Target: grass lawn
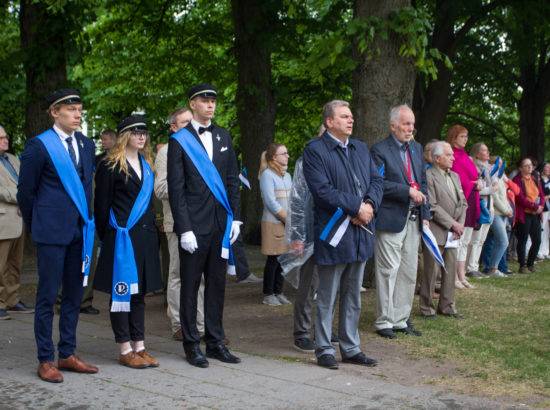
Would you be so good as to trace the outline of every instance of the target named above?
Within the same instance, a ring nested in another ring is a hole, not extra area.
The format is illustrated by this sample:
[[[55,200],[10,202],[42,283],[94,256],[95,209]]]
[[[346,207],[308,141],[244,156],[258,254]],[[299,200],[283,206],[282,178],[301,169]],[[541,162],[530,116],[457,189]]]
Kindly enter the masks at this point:
[[[436,320],[424,320],[420,314],[417,296],[413,307],[412,318],[417,328],[423,331],[423,337],[399,337],[397,342],[410,354],[418,358],[428,357],[443,361],[452,360],[460,364],[463,377],[444,380],[433,380],[434,384],[446,384],[458,390],[475,390],[492,395],[509,395],[517,399],[532,395],[541,395],[541,405],[550,405],[550,262],[540,262],[536,265],[539,272],[530,274],[516,274],[506,278],[490,278],[471,281],[477,289],[455,290],[457,311],[465,315],[465,320],[438,316]],[[364,331],[372,330],[374,313],[361,317],[360,329]],[[375,300],[365,300],[363,311],[376,312]],[[518,264],[511,264],[511,269],[517,272]]]

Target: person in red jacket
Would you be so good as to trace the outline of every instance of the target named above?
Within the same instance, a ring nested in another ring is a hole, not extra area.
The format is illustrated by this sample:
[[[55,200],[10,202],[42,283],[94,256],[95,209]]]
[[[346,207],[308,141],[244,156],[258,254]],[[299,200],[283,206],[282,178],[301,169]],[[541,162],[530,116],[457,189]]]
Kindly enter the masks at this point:
[[[541,242],[541,217],[544,207],[544,194],[538,177],[533,174],[534,167],[531,158],[526,157],[517,162],[519,173],[515,176],[513,180],[520,188],[520,192],[516,196],[516,234],[518,242],[517,247],[518,260],[520,265],[519,273],[537,272],[534,264]],[[532,243],[527,258],[527,262],[525,259],[527,237],[530,237]]]

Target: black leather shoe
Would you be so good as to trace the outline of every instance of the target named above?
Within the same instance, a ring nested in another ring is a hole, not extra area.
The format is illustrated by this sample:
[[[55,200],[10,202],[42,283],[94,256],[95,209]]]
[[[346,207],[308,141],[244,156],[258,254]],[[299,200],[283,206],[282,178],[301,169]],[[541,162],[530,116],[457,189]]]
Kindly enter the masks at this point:
[[[320,366],[331,369],[338,369],[339,366],[337,361],[336,360],[333,355],[329,354],[324,354],[317,358],[317,364]]]
[[[408,327],[412,329],[414,328],[414,323],[410,321],[410,317],[406,322],[407,326]]]
[[[348,363],[370,367],[374,367],[377,366],[378,362],[376,360],[366,357],[363,352],[359,352],[358,354],[349,358],[343,358],[343,362]]]
[[[206,368],[210,365],[207,360],[197,345],[193,345],[195,346],[185,347],[185,352],[187,361],[192,365],[201,368]]]
[[[458,319],[465,319],[464,315],[457,313],[453,313],[455,314],[449,315],[451,316]]]
[[[400,332],[404,333],[408,335],[421,336],[422,334],[422,332],[415,330],[412,329],[408,327],[404,327],[406,328],[398,329],[392,329],[396,332]]]
[[[226,363],[240,363],[241,359],[231,354],[227,348],[221,343],[213,348],[206,347],[206,357],[210,358],[214,358]]]
[[[395,339],[397,337],[394,332],[391,328],[387,328],[383,329],[380,329],[375,332],[382,337],[391,339]]]
[[[424,319],[431,320],[435,320],[437,316],[435,315],[437,314],[433,314],[431,315],[426,315],[425,314]]]
[[[80,312],[84,314],[97,315],[100,313],[99,309],[97,309],[92,306],[87,306],[89,307],[82,308],[81,307]]]

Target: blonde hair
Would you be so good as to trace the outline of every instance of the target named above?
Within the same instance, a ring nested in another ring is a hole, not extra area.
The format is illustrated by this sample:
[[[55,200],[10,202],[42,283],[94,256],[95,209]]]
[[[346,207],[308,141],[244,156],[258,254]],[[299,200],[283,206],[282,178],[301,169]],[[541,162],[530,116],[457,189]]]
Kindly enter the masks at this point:
[[[134,130],[129,130],[121,133],[116,140],[114,147],[110,151],[105,160],[110,163],[110,169],[115,170],[117,169],[123,172],[128,179],[129,175],[128,165],[126,159],[126,146],[131,135],[137,132]],[[144,158],[154,172],[154,166],[150,156],[151,149],[149,131],[139,131],[141,132],[145,132],[146,136],[146,141],[144,147],[139,152]]]
[[[284,144],[276,143],[270,143],[265,151],[262,152],[260,160],[260,166],[258,174],[258,180],[260,180],[262,174],[268,167],[270,161],[273,161],[273,158],[280,147],[284,146]]]

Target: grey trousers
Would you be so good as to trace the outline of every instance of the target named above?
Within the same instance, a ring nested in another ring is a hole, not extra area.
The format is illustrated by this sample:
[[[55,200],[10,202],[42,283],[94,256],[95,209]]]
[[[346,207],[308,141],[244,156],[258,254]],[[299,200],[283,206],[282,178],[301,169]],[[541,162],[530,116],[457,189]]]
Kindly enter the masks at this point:
[[[340,287],[339,322],[338,334],[340,350],[343,358],[353,357],[360,352],[358,325],[361,309],[361,301],[360,290],[364,273],[365,262],[354,262],[352,263],[335,265],[317,266],[319,279],[317,294],[315,325],[315,342],[316,348],[315,352],[317,357],[326,354],[335,355],[335,349],[331,342],[331,338],[334,304]]]
[[[299,284],[296,293],[296,297],[294,305],[294,340],[305,338],[311,339],[311,312],[314,300],[314,296],[317,291],[319,279],[313,256],[312,256],[300,267],[299,280]]]
[[[402,329],[408,326],[406,322],[410,315],[413,301],[416,283],[418,256],[418,250],[420,238],[419,222],[408,220],[402,232],[394,233],[376,230],[375,267],[377,298],[377,317],[375,326],[377,330],[388,328]]]

